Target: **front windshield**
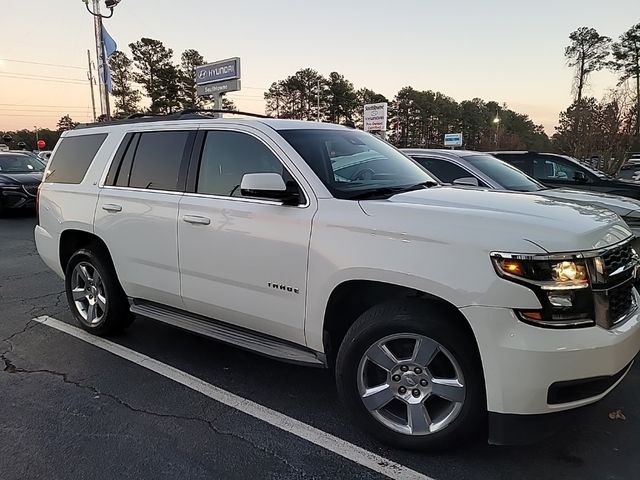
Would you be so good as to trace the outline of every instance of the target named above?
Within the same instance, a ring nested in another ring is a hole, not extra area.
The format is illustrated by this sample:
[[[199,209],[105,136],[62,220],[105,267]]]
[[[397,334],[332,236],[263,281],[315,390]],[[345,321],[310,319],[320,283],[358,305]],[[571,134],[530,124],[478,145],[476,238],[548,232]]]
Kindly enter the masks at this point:
[[[472,155],[464,157],[472,165],[490,178],[498,183],[507,190],[511,190],[525,192],[533,192],[543,190],[543,186],[519,170],[502,161],[490,155]]]
[[[7,173],[29,173],[44,172],[45,166],[35,158],[29,156],[29,155],[22,154],[8,155],[4,154],[0,156],[0,174]]]
[[[291,145],[309,165],[336,198],[351,198],[369,190],[405,187],[425,183],[437,183],[420,166],[390,145],[372,135],[356,130],[320,129],[300,129],[296,130],[279,130],[280,135]]]

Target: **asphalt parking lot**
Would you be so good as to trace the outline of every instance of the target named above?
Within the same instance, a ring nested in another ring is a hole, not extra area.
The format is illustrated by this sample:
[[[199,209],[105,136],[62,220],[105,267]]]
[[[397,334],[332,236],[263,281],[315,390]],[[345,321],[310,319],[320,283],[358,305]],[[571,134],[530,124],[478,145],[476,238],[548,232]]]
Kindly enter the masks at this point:
[[[447,453],[427,454],[394,450],[379,445],[353,427],[340,407],[329,372],[279,363],[138,317],[127,333],[96,345],[33,318],[46,316],[74,326],[66,305],[62,282],[40,260],[33,242],[34,217],[14,216],[0,220],[0,466],[0,479],[63,478],[125,479],[228,478],[368,478],[483,479],[635,479],[640,477],[640,365],[636,364],[629,375],[616,390],[561,433],[544,442],[522,447],[493,447],[479,440]],[[227,391],[237,396],[225,403],[214,399]],[[194,377],[205,387],[193,389],[193,381],[175,381]],[[285,419],[281,429],[264,418]],[[307,425],[315,428],[313,435],[301,435]],[[110,352],[126,346],[121,356]],[[213,398],[202,390],[214,391]]]

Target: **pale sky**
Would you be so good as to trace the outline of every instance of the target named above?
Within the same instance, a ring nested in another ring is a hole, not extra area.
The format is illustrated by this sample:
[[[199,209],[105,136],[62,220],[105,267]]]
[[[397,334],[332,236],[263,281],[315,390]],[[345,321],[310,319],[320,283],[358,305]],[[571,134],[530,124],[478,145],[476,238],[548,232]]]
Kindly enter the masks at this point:
[[[571,102],[571,70],[567,68],[563,54],[570,32],[581,26],[589,26],[614,39],[640,20],[640,0],[539,0],[535,2],[511,0],[461,0],[454,2],[427,0],[401,0],[394,2],[374,0],[327,0],[312,2],[301,0],[236,0],[230,1],[194,0],[123,0],[105,25],[122,50],[129,54],[127,45],[144,36],[158,39],[174,50],[177,61],[182,50],[196,48],[210,61],[237,56],[242,60],[242,91],[230,95],[241,110],[264,112],[263,89],[301,68],[311,67],[326,75],[335,70],[343,74],[359,88],[365,86],[392,98],[401,87],[439,91],[459,101],[476,97],[506,103],[510,109],[525,113],[552,133],[560,112]],[[81,0],[1,0],[2,12],[0,32],[0,130],[54,126],[60,116],[69,113],[75,121],[90,121],[90,90],[86,80],[87,48],[95,56],[92,17],[87,13]],[[589,93],[598,97],[616,84],[615,77],[606,71],[592,75]],[[21,63],[17,61],[63,65],[71,68]]]

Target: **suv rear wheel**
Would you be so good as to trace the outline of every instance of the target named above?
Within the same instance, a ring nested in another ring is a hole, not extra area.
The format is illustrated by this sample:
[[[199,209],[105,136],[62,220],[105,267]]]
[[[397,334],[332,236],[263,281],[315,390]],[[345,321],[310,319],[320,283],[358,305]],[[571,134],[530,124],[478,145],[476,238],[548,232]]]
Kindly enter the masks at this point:
[[[75,318],[83,329],[95,335],[106,335],[120,331],[130,325],[134,318],[129,309],[129,304],[127,298],[118,281],[115,270],[111,264],[92,248],[80,249],[72,255],[66,267],[65,284],[67,299]]]
[[[441,309],[419,301],[407,301],[375,306],[360,316],[347,333],[340,347],[336,364],[336,380],[339,393],[343,402],[353,414],[357,422],[381,441],[396,447],[419,449],[440,449],[469,438],[479,430],[485,418],[485,405],[484,382],[476,347],[469,335]]]

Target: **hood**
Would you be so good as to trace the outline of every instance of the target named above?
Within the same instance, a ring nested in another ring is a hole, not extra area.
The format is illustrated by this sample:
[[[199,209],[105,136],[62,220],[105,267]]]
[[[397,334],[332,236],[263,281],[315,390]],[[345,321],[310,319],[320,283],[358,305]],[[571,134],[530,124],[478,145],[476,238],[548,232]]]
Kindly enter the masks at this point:
[[[43,176],[43,172],[25,173],[4,173],[0,172],[0,184],[8,184],[31,185],[36,185],[41,183]]]
[[[388,230],[437,242],[456,243],[490,251],[504,251],[518,253],[554,253],[595,250],[617,243],[632,236],[627,226],[614,212],[589,205],[554,199],[539,195],[497,191],[467,190],[444,186],[398,194],[386,200],[369,200],[360,202],[362,209],[370,216],[384,218],[379,224],[392,227]]]
[[[567,200],[584,205],[592,205],[611,210],[621,216],[625,216],[632,212],[638,212],[640,216],[640,201],[627,197],[590,191],[577,190],[566,188],[550,189],[535,193],[548,198],[553,198],[563,200]]]

